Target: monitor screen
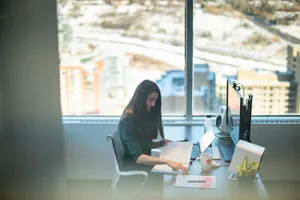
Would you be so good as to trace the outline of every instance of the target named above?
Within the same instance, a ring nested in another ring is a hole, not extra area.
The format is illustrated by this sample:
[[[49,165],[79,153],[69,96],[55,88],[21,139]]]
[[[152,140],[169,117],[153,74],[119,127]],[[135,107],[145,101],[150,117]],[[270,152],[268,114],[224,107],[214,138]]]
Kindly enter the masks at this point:
[[[251,134],[251,125],[252,111],[252,107],[253,95],[250,94],[248,98],[246,100],[246,115],[245,128],[244,139],[249,142],[251,142],[250,136]]]
[[[240,93],[240,92],[235,89],[234,86],[234,81],[227,79],[227,100],[226,104],[227,108],[227,124],[229,128],[231,137],[234,144],[236,144],[241,137],[243,133],[244,113],[245,106],[243,103],[243,98]]]

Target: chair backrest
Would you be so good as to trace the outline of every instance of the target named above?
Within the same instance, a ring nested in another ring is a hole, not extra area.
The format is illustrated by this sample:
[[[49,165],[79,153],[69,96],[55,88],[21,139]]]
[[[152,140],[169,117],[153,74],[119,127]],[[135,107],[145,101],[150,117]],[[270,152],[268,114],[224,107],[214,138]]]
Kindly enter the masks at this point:
[[[117,172],[120,172],[122,168],[123,164],[124,150],[122,142],[120,136],[119,131],[117,131],[111,135],[106,137],[109,141],[110,139],[112,143],[114,157],[115,165]]]

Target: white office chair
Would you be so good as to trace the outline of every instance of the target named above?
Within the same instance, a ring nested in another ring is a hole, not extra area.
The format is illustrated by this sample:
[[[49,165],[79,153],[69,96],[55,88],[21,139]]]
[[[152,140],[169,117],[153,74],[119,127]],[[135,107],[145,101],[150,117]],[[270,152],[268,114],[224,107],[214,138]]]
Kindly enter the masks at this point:
[[[125,198],[123,194],[122,196],[118,191],[117,186],[120,176],[127,176],[140,175],[144,176],[144,180],[143,182],[134,193],[132,196],[133,197],[137,195],[143,187],[146,182],[148,177],[148,173],[144,171],[121,171],[121,167],[123,162],[124,153],[124,149],[120,138],[119,132],[118,131],[116,132],[110,136],[106,136],[107,140],[111,140],[113,149],[114,161],[116,172],[116,173],[113,179],[112,184],[111,186],[114,193],[118,198]]]

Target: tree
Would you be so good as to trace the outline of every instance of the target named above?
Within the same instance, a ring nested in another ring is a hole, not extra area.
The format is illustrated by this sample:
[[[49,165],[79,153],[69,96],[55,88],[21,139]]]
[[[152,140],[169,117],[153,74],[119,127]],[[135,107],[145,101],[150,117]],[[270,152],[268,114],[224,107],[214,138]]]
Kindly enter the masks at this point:
[[[63,6],[65,6],[68,2],[70,0],[57,0],[57,3]]]
[[[113,1],[114,0],[104,0],[105,3],[111,5],[112,5]]]

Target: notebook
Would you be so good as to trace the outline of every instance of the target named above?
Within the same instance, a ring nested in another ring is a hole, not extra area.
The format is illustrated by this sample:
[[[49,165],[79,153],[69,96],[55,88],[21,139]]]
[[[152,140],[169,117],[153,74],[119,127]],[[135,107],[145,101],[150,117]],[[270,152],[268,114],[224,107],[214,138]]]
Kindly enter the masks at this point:
[[[175,184],[174,185],[175,187],[179,187],[196,188],[211,189],[215,189],[216,187],[216,176],[209,176],[191,175],[177,175]]]
[[[160,158],[174,161],[182,163],[186,168],[188,168],[190,164],[191,151],[192,151],[193,144],[190,142],[170,142],[163,148],[159,157]],[[173,174],[180,174],[183,172],[179,171],[176,171],[172,169],[167,165],[155,165],[152,170],[152,172],[164,173]]]

